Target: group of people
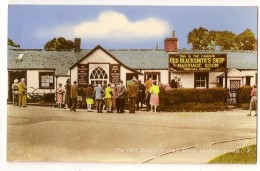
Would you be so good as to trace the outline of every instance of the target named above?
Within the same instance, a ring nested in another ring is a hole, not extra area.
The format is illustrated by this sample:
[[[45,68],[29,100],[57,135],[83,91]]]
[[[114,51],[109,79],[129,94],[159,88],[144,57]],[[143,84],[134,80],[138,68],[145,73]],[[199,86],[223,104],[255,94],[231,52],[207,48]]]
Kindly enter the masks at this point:
[[[59,83],[56,91],[57,95],[56,95],[58,106],[61,108],[64,103],[65,108],[70,108],[70,111],[76,111],[76,108],[87,108],[87,111],[91,112],[94,102],[98,113],[103,113],[102,109],[103,110],[107,110],[108,113],[112,113],[115,109],[117,113],[124,113],[126,107],[125,105],[128,101],[128,107],[129,113],[135,113],[135,111],[143,108],[144,104],[146,105],[146,110],[153,112],[157,112],[158,105],[160,107],[159,110],[162,111],[163,110],[165,91],[165,86],[159,85],[154,81],[151,78],[146,81],[145,84],[141,84],[141,80],[137,80],[135,77],[131,80],[127,81],[127,87],[123,86],[123,81],[121,81],[117,84],[113,84],[109,83],[104,85],[98,84],[94,86],[90,84],[85,87],[78,88],[76,80],[71,86],[70,79],[66,80],[66,84],[63,89],[61,82]],[[160,105],[158,104],[160,100]]]
[[[135,113],[135,111],[143,108],[144,104],[146,105],[146,110],[151,112],[164,111],[164,106],[166,91],[172,88],[182,88],[181,79],[176,76],[174,76],[173,80],[171,80],[170,86],[165,86],[160,83],[157,86],[157,82],[149,78],[143,85],[139,79],[138,81],[135,77],[131,80],[127,81],[127,87],[124,86],[121,80],[117,85],[109,83],[104,85],[98,84],[94,86],[90,84],[85,87],[78,88],[76,80],[71,86],[71,79],[66,80],[66,84],[63,88],[60,82],[56,90],[56,100],[59,108],[63,107],[68,108],[72,111],[76,112],[76,108],[82,108],[86,107],[87,111],[91,112],[93,104],[96,104],[96,108],[98,113],[103,113],[102,110],[106,109],[108,113],[112,113],[115,109],[119,113],[125,113],[125,105],[128,101],[128,107],[129,113]],[[21,80],[15,79],[12,85],[13,102],[13,106],[26,107],[26,100],[27,92],[26,94],[27,87],[25,83],[25,79],[23,77]],[[256,112],[257,102],[257,86],[254,84],[251,94],[250,108],[250,112],[248,115],[249,117],[254,109]]]
[[[182,85],[181,77],[180,76],[178,77],[175,75],[174,75],[172,80],[171,81],[171,88],[183,88]]]
[[[23,77],[20,81],[17,79],[15,79],[13,84],[12,85],[13,102],[13,106],[26,107],[26,95],[27,97],[26,93],[27,87],[25,83],[25,79]]]
[[[95,104],[98,113],[102,113],[102,110],[106,109],[109,114],[115,110],[119,113],[124,113],[126,108],[125,104],[128,102],[129,113],[133,113],[137,110],[143,109],[144,105],[146,105],[146,110],[152,112],[157,112],[159,106],[159,111],[163,111],[164,103],[165,91],[167,91],[167,88],[161,84],[157,85],[157,82],[149,78],[143,85],[139,79],[138,81],[135,77],[131,80],[127,81],[127,87],[124,86],[122,81],[115,85],[110,83],[102,85],[98,84],[95,86],[90,84],[85,87],[78,88],[77,81],[74,81],[72,85],[69,78],[63,88],[61,83],[59,83],[56,89],[56,101],[59,108],[65,108],[70,110],[76,112],[76,108],[87,108],[87,111],[91,112],[93,104]],[[13,100],[13,105],[15,106],[26,107],[26,98],[27,94],[26,92],[27,88],[23,77],[19,83],[19,79],[15,79],[12,86]]]

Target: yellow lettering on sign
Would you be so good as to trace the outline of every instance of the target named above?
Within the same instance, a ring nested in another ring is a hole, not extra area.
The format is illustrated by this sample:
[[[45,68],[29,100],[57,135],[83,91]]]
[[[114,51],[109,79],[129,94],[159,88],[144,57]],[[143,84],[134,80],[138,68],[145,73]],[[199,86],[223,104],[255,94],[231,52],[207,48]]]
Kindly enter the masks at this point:
[[[177,58],[170,58],[170,63],[179,63],[179,59]]]

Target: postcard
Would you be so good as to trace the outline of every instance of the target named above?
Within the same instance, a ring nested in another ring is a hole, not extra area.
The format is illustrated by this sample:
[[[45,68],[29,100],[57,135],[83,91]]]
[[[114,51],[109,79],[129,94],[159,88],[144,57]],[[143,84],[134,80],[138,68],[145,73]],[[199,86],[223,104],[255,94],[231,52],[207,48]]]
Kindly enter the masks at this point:
[[[7,162],[61,162],[151,164],[244,164],[257,165],[257,89],[258,75],[257,57],[258,37],[257,32],[258,6],[177,6],[99,5],[58,5],[8,4],[7,96],[7,139],[6,158]]]

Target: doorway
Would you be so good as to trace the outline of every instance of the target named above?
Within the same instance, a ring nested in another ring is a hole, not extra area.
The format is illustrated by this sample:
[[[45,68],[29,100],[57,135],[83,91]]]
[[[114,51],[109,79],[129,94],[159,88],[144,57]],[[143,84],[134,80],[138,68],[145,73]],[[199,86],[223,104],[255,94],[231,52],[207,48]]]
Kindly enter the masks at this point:
[[[136,73],[126,73],[126,81],[132,80],[134,76],[138,81],[138,74]]]

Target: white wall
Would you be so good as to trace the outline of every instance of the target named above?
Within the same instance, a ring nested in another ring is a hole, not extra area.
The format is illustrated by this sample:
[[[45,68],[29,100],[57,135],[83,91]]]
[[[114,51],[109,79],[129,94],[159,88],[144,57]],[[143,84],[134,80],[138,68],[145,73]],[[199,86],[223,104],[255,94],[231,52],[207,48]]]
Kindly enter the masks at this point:
[[[96,63],[103,63],[118,64],[118,62],[112,58],[102,50],[101,49],[97,49],[96,51],[82,61],[80,64]]]
[[[209,72],[209,88],[213,88],[218,86],[218,81],[217,76],[221,74],[223,72]]]
[[[71,70],[71,83],[75,82],[73,81],[78,81],[78,67],[77,66],[75,67]]]
[[[27,87],[27,92],[30,93],[37,88],[39,93],[49,93],[51,91],[55,91],[55,89],[39,89],[39,73],[42,72],[54,72],[51,70],[52,71],[48,70],[27,70],[27,83],[26,81]],[[54,87],[56,84],[56,80],[54,76]]]
[[[143,74],[147,72],[160,72],[160,81],[161,83],[166,85],[167,83],[168,85],[168,74],[169,74],[168,70],[141,70],[141,73]],[[138,80],[142,80],[141,81],[143,84],[145,80],[144,79],[144,75],[140,75],[139,74]]]
[[[191,73],[177,72],[179,73],[175,72],[177,73],[171,73],[171,77],[170,80],[172,80],[174,75],[178,76],[176,77],[181,77],[182,82],[182,86],[185,88],[194,88],[194,74],[193,72]]]
[[[122,66],[120,66],[120,78],[123,82],[123,83],[126,87],[126,73],[133,73],[133,72],[129,70]],[[139,76],[140,78],[140,75]]]
[[[244,70],[246,71],[241,71],[241,73],[245,76],[253,76],[251,77],[250,86],[257,85],[256,80],[256,76],[257,70]],[[244,86],[246,83],[246,78],[244,78]]]
[[[55,90],[57,85],[59,83],[61,83],[63,88],[65,87],[63,86],[67,84],[66,83],[67,79],[71,79],[70,78],[69,76],[60,76],[62,77],[57,77],[57,83],[56,81],[57,84],[55,84]]]
[[[228,88],[230,88],[230,80],[240,80],[240,86],[245,86],[246,82],[246,76],[251,76],[250,86],[252,86],[256,84],[257,84],[256,81],[256,76],[257,70],[244,70],[240,72],[238,71],[235,75],[233,72],[232,76],[229,72],[228,74],[227,85]],[[223,87],[225,84],[225,78],[223,78]],[[233,77],[236,76],[238,77]],[[244,78],[241,78],[242,77]]]
[[[82,61],[80,64],[94,64],[94,62],[96,66],[100,64],[100,65],[103,69],[104,67],[106,68],[106,63],[113,64],[120,64],[101,49],[99,49],[93,53]],[[120,68],[120,78],[123,82],[124,85],[126,85],[126,73],[133,73],[132,71],[126,68],[121,65]],[[71,80],[72,82],[76,80],[78,80],[78,68],[76,65],[71,71]],[[110,74],[109,71],[109,69],[105,69],[106,70],[108,75]],[[89,77],[92,70],[90,68],[89,73]],[[91,66],[92,65],[88,66],[91,67]]]
[[[37,89],[35,88],[39,88],[39,71],[37,70],[32,70],[34,71],[28,70],[27,73],[27,89],[28,91],[33,89],[34,88]],[[34,87],[32,88],[30,87]]]

